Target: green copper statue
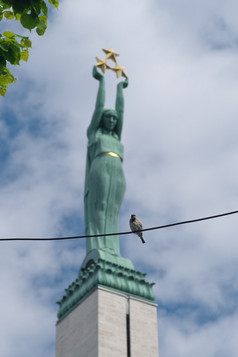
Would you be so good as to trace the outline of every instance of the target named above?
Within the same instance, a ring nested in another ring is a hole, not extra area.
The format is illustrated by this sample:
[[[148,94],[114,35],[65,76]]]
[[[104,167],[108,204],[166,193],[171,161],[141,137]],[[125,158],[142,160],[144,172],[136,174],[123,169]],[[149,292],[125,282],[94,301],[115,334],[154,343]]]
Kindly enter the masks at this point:
[[[85,206],[85,218],[86,234],[89,235],[118,232],[119,226],[119,210],[124,196],[126,183],[122,166],[123,154],[123,146],[120,141],[123,123],[124,99],[122,90],[128,86],[128,78],[118,84],[115,110],[108,109],[104,109],[105,101],[105,79],[103,75],[99,73],[95,65],[93,68],[93,77],[99,81],[99,86],[95,108],[92,119],[87,131],[88,143],[86,167],[85,188],[84,198]],[[87,254],[93,250],[101,250],[114,255],[120,256],[119,240],[118,236],[107,236],[87,239]]]
[[[87,238],[87,251],[76,280],[66,289],[66,293],[59,302],[58,318],[59,322],[92,293],[99,286],[141,299],[154,302],[153,283],[149,283],[145,279],[146,274],[135,270],[132,261],[120,255],[119,236],[107,236],[103,234],[119,232],[119,212],[125,191],[125,179],[122,166],[123,154],[123,147],[120,141],[122,129],[124,104],[123,91],[128,85],[128,80],[124,72],[125,68],[120,66],[116,60],[117,55],[112,48],[104,51],[107,57],[103,60],[97,59],[98,63],[93,69],[93,77],[100,82],[95,108],[92,119],[87,131],[88,143],[85,184],[85,223],[87,235],[102,235],[102,237],[95,237]],[[104,109],[105,99],[105,77],[97,71],[98,66],[104,73],[107,68],[115,71],[118,77],[123,76],[125,80],[118,83],[117,90],[115,110]],[[107,60],[112,60],[116,65],[112,68],[108,67]]]
[[[84,213],[86,235],[101,235],[111,233],[115,233],[119,231],[119,211],[124,196],[126,183],[122,166],[123,156],[123,146],[120,141],[123,123],[124,102],[123,91],[128,85],[128,79],[125,73],[125,67],[121,67],[115,58],[119,56],[111,47],[108,51],[103,49],[107,57],[103,60],[96,57],[98,63],[93,68],[93,77],[99,81],[99,86],[95,108],[92,119],[87,131],[88,143],[86,166],[84,201],[85,215]],[[120,255],[119,236],[105,236],[88,238],[86,240],[87,249],[86,256],[80,268],[85,269],[95,262],[103,261],[122,266],[127,269],[134,269],[132,262],[128,259],[124,258]],[[98,70],[99,67],[103,73],[108,69],[114,71],[118,77],[125,77],[125,80],[118,83],[117,89],[115,110],[105,109],[105,78]],[[108,60],[114,61],[114,67],[108,66]]]

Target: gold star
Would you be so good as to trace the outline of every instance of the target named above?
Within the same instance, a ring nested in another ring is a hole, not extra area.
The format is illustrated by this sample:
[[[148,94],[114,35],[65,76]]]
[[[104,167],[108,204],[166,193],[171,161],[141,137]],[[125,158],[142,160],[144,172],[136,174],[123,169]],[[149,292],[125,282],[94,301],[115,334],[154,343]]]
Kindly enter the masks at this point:
[[[103,60],[102,60],[97,57],[96,58],[97,62],[96,66],[101,69],[104,74],[106,69],[111,69],[111,67],[107,65],[107,58]]]
[[[124,67],[120,66],[116,61],[116,66],[113,68],[110,69],[115,72],[117,76],[117,78],[121,76],[125,77],[126,79],[127,77],[125,73],[125,71],[126,67]]]
[[[106,55],[107,55],[107,59],[110,59],[113,60],[116,64],[117,60],[116,62],[116,57],[120,55],[116,53],[115,53],[112,47],[108,50],[104,49],[103,50]]]

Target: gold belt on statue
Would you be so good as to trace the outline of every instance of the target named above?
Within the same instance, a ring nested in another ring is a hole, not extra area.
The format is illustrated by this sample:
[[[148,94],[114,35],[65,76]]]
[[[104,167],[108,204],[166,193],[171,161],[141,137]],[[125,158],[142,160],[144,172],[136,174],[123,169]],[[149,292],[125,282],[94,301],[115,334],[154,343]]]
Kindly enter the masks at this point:
[[[119,158],[122,162],[122,160],[121,157],[117,154],[113,152],[104,152],[100,154],[100,156],[104,155],[108,155]]]

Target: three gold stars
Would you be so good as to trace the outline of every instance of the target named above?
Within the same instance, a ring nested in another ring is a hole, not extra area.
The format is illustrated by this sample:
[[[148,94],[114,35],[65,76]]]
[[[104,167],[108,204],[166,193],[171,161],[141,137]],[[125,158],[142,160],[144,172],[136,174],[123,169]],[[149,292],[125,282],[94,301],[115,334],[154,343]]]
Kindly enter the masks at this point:
[[[115,53],[112,47],[108,50],[104,49],[103,50],[106,55],[106,59],[102,60],[97,57],[96,58],[97,62],[96,66],[101,69],[104,74],[107,68],[115,72],[117,76],[117,78],[121,76],[127,78],[125,71],[126,68],[119,65],[116,58],[120,54]],[[107,63],[108,60],[112,60],[115,64],[115,66],[114,67],[110,67]]]

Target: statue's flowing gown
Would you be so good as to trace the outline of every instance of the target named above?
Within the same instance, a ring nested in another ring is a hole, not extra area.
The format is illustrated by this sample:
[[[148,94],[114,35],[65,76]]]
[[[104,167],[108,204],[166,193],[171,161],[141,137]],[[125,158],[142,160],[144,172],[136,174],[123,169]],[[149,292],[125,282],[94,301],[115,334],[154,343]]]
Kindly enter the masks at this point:
[[[97,132],[93,139],[88,144],[86,179],[87,186],[85,188],[85,214],[86,234],[88,235],[119,232],[119,224],[118,220],[120,207],[124,196],[126,183],[122,166],[123,152],[123,146],[119,140],[111,135],[103,134]],[[87,239],[87,251],[94,249],[99,249],[106,250],[113,254],[120,255],[119,246],[119,240],[118,236],[107,236],[109,237],[91,238]],[[110,152],[116,153],[119,157],[112,156],[108,154]]]

